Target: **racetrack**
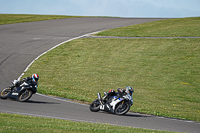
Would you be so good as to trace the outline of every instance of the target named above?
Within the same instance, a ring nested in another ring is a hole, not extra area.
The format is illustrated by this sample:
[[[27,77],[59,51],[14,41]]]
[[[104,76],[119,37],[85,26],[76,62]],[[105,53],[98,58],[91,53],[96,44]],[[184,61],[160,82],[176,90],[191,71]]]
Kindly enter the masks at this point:
[[[0,73],[1,71],[0,80],[0,88],[2,89],[6,86],[10,85],[13,79],[17,79],[28,65],[30,63],[38,56],[54,46],[63,42],[70,39],[74,38],[93,32],[113,28],[130,25],[142,23],[152,21],[161,20],[159,19],[142,19],[120,18],[72,18],[70,19],[54,20],[35,22],[14,24],[4,25],[0,25]],[[172,131],[189,132],[200,132],[200,124],[196,122],[173,119],[139,114],[135,113],[129,113],[124,116],[118,116],[103,112],[94,113],[89,111],[89,106],[87,105],[79,104],[68,101],[64,99],[60,99],[44,96],[39,94],[33,96],[29,101],[25,103],[21,103],[11,99],[5,100],[0,100],[0,112],[17,113],[21,114],[55,118],[78,121],[84,121],[106,123],[125,126],[129,126],[142,128],[164,130]]]

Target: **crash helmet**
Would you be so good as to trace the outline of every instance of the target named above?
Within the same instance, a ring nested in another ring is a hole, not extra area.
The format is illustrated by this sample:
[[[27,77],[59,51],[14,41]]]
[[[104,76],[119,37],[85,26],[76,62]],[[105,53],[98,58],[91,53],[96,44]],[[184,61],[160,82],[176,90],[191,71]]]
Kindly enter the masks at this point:
[[[126,91],[125,91],[128,95],[129,93],[131,97],[132,96],[134,91],[134,89],[130,86],[126,86]]]
[[[114,93],[116,91],[114,89],[110,89],[109,92],[110,93]]]
[[[38,74],[33,74],[32,77],[32,81],[37,82],[39,78]]]

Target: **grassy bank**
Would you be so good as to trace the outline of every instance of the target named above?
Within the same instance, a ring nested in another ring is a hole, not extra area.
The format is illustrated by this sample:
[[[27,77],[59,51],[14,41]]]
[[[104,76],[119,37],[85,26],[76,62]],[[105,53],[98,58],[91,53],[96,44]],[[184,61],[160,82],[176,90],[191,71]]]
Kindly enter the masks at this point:
[[[20,14],[0,14],[0,25],[7,24],[19,23],[26,22],[41,21],[45,20],[60,19],[71,18],[80,17],[82,16],[73,16],[57,15],[36,15]]]
[[[90,102],[96,98],[96,93],[107,91],[110,89],[124,88],[128,85],[135,87],[134,104],[131,109],[132,111],[158,115],[200,121],[200,100],[199,96],[200,92],[199,84],[200,62],[200,48],[199,39],[92,39],[85,38],[87,39],[80,39],[69,42],[62,45],[44,55],[40,58],[30,67],[25,76],[29,76],[33,73],[38,73],[40,76],[40,85],[38,89],[40,93],[53,95]]]
[[[27,133],[27,132],[32,133],[36,132],[39,133],[51,133],[56,132],[56,133],[60,132],[75,133],[120,133],[153,133],[151,132],[158,133],[171,133],[169,132],[152,130],[140,129],[127,127],[115,126],[107,124],[95,124],[84,122],[75,122],[64,120],[45,118],[35,117],[18,115],[14,114],[0,114],[0,132],[3,133]]]
[[[136,25],[133,25],[125,27],[121,27],[114,29],[113,29],[98,33],[97,35],[104,36],[114,36],[133,37],[181,37],[196,36],[200,36],[200,17],[195,17],[191,18],[181,18],[162,20],[154,22],[150,22]]]

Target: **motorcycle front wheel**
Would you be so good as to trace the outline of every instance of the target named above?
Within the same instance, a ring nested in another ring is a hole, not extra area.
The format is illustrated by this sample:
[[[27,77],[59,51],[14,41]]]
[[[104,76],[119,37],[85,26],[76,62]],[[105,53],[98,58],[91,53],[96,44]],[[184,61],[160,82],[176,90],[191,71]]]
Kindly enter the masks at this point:
[[[127,113],[130,109],[130,104],[126,102],[122,103],[124,102],[120,102],[116,107],[114,113],[118,115],[123,115]]]
[[[0,92],[0,98],[3,99],[7,99],[9,94],[10,94],[12,90],[10,89],[12,88],[8,87],[4,89]]]
[[[33,93],[31,90],[27,89],[25,90],[23,90],[23,91],[19,93],[18,98],[18,99],[20,102],[24,102],[30,99]]]
[[[98,112],[100,109],[100,103],[98,99],[94,100],[90,105],[90,110],[93,112]]]

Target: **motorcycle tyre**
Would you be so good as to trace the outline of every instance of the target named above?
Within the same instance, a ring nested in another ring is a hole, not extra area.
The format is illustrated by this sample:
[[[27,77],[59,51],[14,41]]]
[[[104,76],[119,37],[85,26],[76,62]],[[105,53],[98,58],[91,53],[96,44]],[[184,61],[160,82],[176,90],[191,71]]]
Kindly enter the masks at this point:
[[[19,93],[18,97],[18,101],[23,102],[24,102],[30,99],[31,98],[33,93],[32,90],[27,89],[25,90],[23,90],[23,91]],[[26,98],[22,99],[22,94],[23,94],[27,91],[28,91],[28,96]]]
[[[11,88],[9,87],[7,87],[3,89],[0,93],[0,98],[3,99],[7,99],[9,94],[11,93]],[[8,93],[4,95],[3,93],[7,90],[10,89],[10,93],[9,91]]]
[[[94,100],[90,105],[90,111],[95,112],[101,111],[100,110],[100,103],[98,99]],[[94,108],[94,104],[95,102],[99,102],[99,106],[95,107]]]
[[[121,112],[117,112],[117,109],[120,104],[120,103],[117,105],[114,111],[114,114],[119,115],[123,115],[127,113],[130,109],[130,104],[126,102],[123,104],[127,104],[125,105],[127,106],[125,110]]]

